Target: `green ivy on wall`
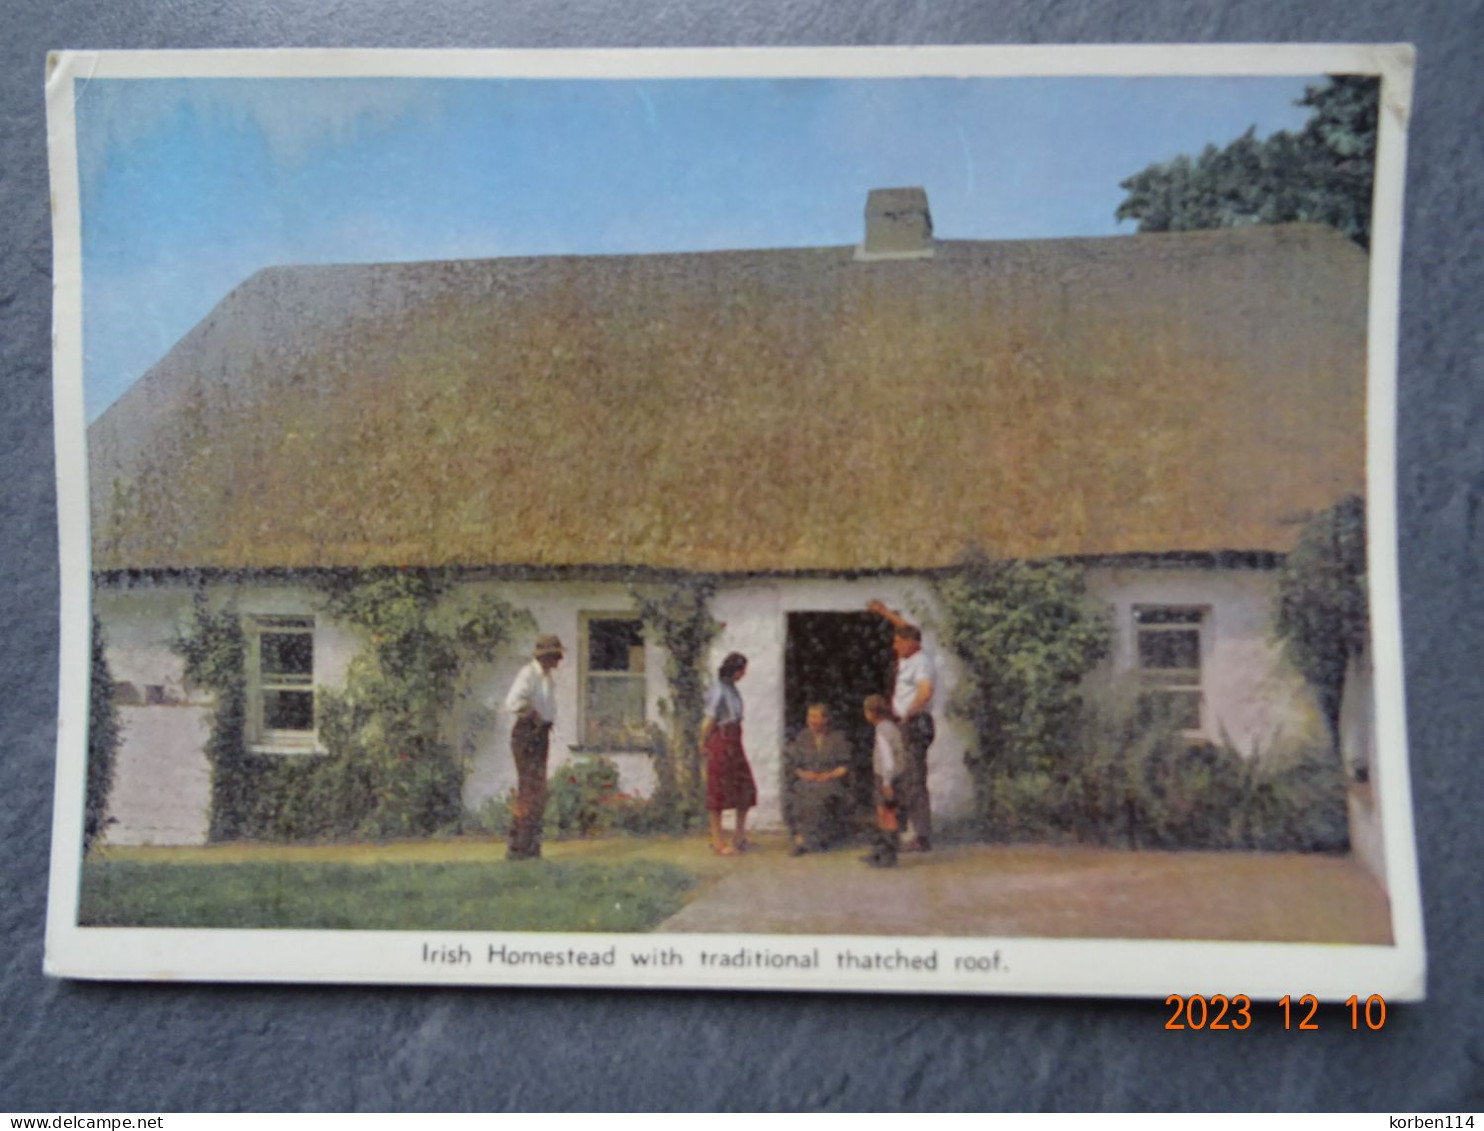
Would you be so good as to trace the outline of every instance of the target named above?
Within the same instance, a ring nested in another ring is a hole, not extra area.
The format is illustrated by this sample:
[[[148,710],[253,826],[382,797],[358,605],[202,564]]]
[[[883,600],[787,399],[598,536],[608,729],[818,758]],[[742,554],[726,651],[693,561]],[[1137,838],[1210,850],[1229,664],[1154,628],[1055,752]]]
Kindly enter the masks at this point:
[[[669,825],[682,831],[704,815],[705,771],[698,745],[708,679],[705,661],[708,647],[723,627],[712,616],[708,607],[718,588],[714,578],[693,574],[662,585],[630,586],[630,593],[646,630],[667,650],[666,675],[670,693],[667,711],[668,735],[654,736],[656,778],[655,807]]]
[[[212,841],[232,839],[245,834],[244,823],[251,801],[254,776],[246,745],[246,638],[234,603],[213,607],[203,589],[194,592],[189,625],[176,638],[175,649],[183,658],[186,681],[212,691],[215,701],[206,753],[211,772],[211,797],[208,836]]]
[[[114,780],[116,755],[123,734],[115,697],[114,681],[106,658],[106,645],[100,620],[95,614],[92,618],[91,661],[83,847],[85,854],[104,830],[108,803]]]
[[[468,670],[473,663],[493,660],[498,649],[529,617],[495,596],[475,594],[444,571],[372,570],[333,575],[318,582],[328,617],[361,630],[368,643],[349,665],[344,691],[316,689],[316,729],[324,754],[280,756],[252,754],[246,743],[246,644],[234,604],[213,612],[203,594],[196,595],[191,626],[177,646],[186,659],[187,677],[216,693],[209,753],[213,775],[211,836],[214,840],[244,837],[286,840],[419,836],[457,829],[461,818],[465,760],[444,733],[450,707],[467,689]]]

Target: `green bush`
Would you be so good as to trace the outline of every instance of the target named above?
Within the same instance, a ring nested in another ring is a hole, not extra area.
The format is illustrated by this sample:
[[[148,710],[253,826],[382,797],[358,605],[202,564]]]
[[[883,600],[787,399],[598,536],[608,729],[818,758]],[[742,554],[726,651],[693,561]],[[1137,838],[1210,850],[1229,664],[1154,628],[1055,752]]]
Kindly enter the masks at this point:
[[[92,618],[91,663],[83,848],[85,854],[104,831],[109,796],[114,782],[116,754],[122,738],[122,726],[114,696],[114,683],[106,658],[105,642],[101,623],[96,615]]]
[[[935,585],[944,616],[941,631],[945,644],[962,660],[967,677],[952,708],[972,723],[977,741],[966,759],[974,779],[982,816],[989,821],[998,803],[992,793],[1007,775],[1055,771],[1078,720],[1084,678],[1109,652],[1111,632],[1106,610],[1087,597],[1083,569],[1071,563],[1003,561],[972,553]]]
[[[544,835],[558,839],[599,835],[612,827],[607,801],[618,794],[619,772],[615,763],[604,757],[594,755],[580,758],[576,761],[563,763],[551,776],[543,824]]]
[[[656,819],[668,827],[677,825],[681,831],[702,818],[704,810],[705,769],[698,745],[710,675],[705,666],[706,652],[722,626],[710,614],[709,603],[718,588],[714,577],[691,575],[663,585],[631,585],[630,594],[646,631],[665,648],[669,700],[660,704],[670,729],[649,728],[657,781],[653,803],[660,810]]]
[[[615,763],[599,755],[589,755],[560,766],[551,777],[543,824],[544,836],[553,839],[598,836],[614,832],[641,835],[675,831],[671,813],[653,800],[619,792],[619,772]]]
[[[1005,841],[1076,841],[1135,848],[1249,849],[1277,851],[1343,851],[1348,845],[1346,784],[1330,752],[1316,743],[1244,755],[1229,741],[1191,745],[1168,719],[1152,715],[1134,687],[1095,683],[1087,692],[1075,734],[1054,769],[995,773],[986,779],[979,834],[987,839]]]
[[[462,690],[470,663],[489,660],[524,615],[498,599],[459,589],[447,572],[378,569],[339,574],[324,582],[326,612],[334,619],[361,629],[369,644],[350,664],[345,691],[316,690],[316,729],[325,754],[290,758],[256,755],[246,747],[246,642],[239,615],[230,602],[214,608],[201,591],[196,594],[191,623],[176,642],[189,679],[215,692],[209,753],[212,769],[211,840],[245,837],[279,840],[412,837],[457,831],[463,820],[464,761],[442,735],[448,710]]]
[[[1365,502],[1358,496],[1351,496],[1313,518],[1302,531],[1278,573],[1278,594],[1273,627],[1292,662],[1314,691],[1330,730],[1336,752],[1339,748],[1339,716],[1345,676],[1350,661],[1365,649],[1369,636]]]

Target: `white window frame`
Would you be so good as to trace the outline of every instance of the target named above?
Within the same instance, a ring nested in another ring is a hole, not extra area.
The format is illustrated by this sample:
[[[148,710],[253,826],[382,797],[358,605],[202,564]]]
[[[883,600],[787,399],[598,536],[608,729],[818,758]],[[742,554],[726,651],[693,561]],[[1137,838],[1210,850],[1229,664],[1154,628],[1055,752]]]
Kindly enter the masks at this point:
[[[1207,717],[1207,698],[1204,685],[1208,636],[1211,612],[1209,606],[1175,603],[1141,603],[1133,606],[1130,613],[1132,632],[1132,661],[1141,685],[1141,695],[1152,695],[1164,692],[1196,693],[1198,726],[1181,730],[1181,735],[1188,740],[1199,741],[1208,738]],[[1146,633],[1169,632],[1188,632],[1194,630],[1197,635],[1197,667],[1190,669],[1144,668],[1139,639]],[[1140,615],[1151,612],[1164,612],[1182,615],[1192,619],[1162,624],[1141,624]]]
[[[247,726],[249,747],[254,753],[297,754],[323,752],[318,740],[318,699],[314,677],[315,617],[308,615],[287,614],[281,615],[255,614],[247,618]],[[311,672],[306,681],[265,678],[262,668],[262,639],[265,633],[295,633],[309,636],[311,643]],[[312,697],[315,725],[305,731],[267,728],[264,724],[265,694],[271,691],[308,691]]]
[[[588,708],[590,680],[595,679],[635,681],[643,688],[643,718],[640,725],[647,727],[650,721],[648,695],[647,652],[646,634],[641,619],[630,610],[614,611],[592,611],[579,614],[578,699],[578,749],[596,752],[628,752],[649,750],[647,739],[637,735],[633,742],[617,744],[590,742]],[[591,670],[590,649],[590,624],[595,621],[629,621],[637,625],[646,653],[646,668],[638,672],[596,672]]]

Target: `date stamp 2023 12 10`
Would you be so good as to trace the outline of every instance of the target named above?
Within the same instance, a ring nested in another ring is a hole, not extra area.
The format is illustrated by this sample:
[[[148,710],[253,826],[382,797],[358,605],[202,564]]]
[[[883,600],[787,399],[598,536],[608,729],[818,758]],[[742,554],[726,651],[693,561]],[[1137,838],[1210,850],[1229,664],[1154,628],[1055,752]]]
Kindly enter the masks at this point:
[[[1253,1026],[1253,1002],[1247,994],[1224,995],[1170,994],[1163,1003],[1174,1010],[1165,1022],[1165,1029],[1179,1031],[1245,1031]],[[1363,998],[1354,993],[1342,1003],[1343,1017],[1351,1030],[1376,1032],[1385,1028],[1387,1008],[1383,995],[1373,993]],[[1296,998],[1286,994],[1276,1002],[1285,1030],[1316,1031],[1320,1029],[1320,1001],[1314,994],[1304,994]]]

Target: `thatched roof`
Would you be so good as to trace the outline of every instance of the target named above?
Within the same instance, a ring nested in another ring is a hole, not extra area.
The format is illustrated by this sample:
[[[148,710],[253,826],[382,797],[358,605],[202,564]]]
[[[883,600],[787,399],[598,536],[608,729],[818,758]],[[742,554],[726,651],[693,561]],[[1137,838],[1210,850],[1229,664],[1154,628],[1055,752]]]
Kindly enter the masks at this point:
[[[314,567],[378,565],[555,566],[621,565],[727,571],[930,568],[953,562],[968,545],[1017,557],[1287,550],[1305,516],[1364,486],[1366,257],[1337,233],[1313,225],[1110,238],[1012,242],[938,242],[930,259],[859,261],[851,248],[270,268],[245,281],[89,429],[95,569]]]

